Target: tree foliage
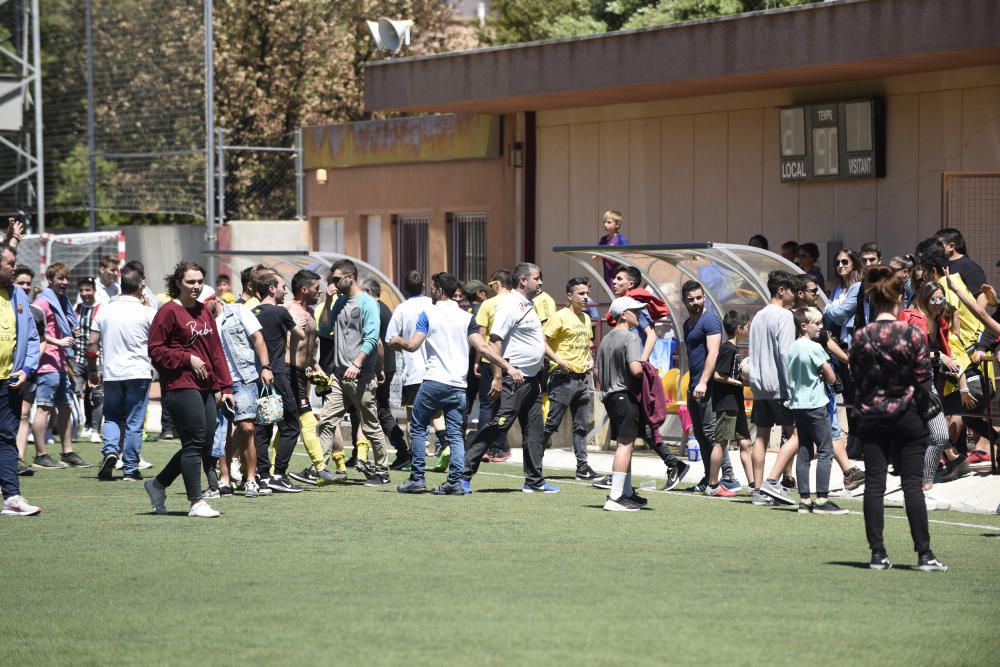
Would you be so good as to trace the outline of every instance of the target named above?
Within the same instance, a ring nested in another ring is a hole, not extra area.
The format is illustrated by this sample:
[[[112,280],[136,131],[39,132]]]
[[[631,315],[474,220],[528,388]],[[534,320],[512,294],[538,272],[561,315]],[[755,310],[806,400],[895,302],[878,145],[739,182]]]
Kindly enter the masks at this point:
[[[596,34],[615,30],[648,27],[689,20],[710,18],[747,12],[807,4],[822,0],[495,0],[492,4],[483,40],[493,44],[502,44]]]

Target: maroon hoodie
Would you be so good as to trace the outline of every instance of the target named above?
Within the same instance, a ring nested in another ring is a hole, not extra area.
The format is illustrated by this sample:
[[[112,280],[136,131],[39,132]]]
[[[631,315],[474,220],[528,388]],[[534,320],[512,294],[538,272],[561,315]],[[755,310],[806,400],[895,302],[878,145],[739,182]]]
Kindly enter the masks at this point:
[[[209,308],[199,302],[189,309],[174,301],[169,301],[158,310],[151,325],[148,344],[151,361],[159,374],[162,391],[185,389],[193,389],[201,391],[221,391],[227,394],[232,393],[232,381],[214,317]],[[191,355],[197,355],[207,365],[208,377],[200,381],[191,369],[190,362]]]

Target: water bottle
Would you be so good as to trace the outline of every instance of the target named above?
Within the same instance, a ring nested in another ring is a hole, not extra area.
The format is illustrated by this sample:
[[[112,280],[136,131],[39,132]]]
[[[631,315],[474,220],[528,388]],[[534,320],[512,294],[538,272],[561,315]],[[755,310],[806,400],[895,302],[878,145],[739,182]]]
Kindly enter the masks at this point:
[[[687,444],[687,459],[692,462],[701,460],[701,454],[700,447],[695,436],[692,433],[689,437]]]

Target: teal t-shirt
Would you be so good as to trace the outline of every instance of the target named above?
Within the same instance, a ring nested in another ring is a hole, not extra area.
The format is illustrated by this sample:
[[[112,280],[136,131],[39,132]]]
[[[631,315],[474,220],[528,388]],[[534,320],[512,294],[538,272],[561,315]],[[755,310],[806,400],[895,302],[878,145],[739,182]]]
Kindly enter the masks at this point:
[[[795,340],[786,353],[785,358],[788,374],[790,397],[787,404],[790,409],[811,409],[825,406],[829,403],[820,369],[823,364],[828,362],[828,356],[820,344],[806,336],[801,336]]]

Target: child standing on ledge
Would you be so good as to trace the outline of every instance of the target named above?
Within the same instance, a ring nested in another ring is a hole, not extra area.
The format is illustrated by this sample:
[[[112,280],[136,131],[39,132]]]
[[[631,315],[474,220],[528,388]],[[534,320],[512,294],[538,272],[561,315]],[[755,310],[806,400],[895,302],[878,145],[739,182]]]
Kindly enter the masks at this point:
[[[598,245],[617,246],[624,246],[628,245],[628,241],[621,233],[621,229],[623,218],[621,212],[616,210],[607,210],[602,217],[602,223],[606,234],[600,238]],[[603,259],[603,269],[605,282],[611,287],[616,274],[621,267],[618,263],[608,259]]]

